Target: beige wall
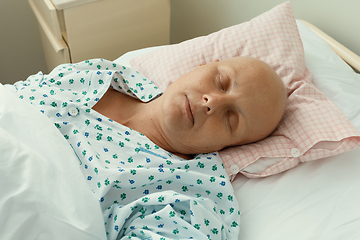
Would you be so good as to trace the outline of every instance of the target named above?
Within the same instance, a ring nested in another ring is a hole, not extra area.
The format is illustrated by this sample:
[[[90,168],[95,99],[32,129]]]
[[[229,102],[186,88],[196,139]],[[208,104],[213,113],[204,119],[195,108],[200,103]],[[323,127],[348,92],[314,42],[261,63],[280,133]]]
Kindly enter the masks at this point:
[[[216,30],[249,20],[281,3],[285,2],[285,0],[172,0],[171,3],[171,42],[176,43],[186,39],[201,35],[206,35]],[[359,15],[360,4],[360,0],[290,0],[293,6],[296,18],[306,20],[314,24],[324,31],[359,55],[360,55],[360,13]]]
[[[43,52],[38,31],[37,22],[28,4],[27,0],[0,0],[0,31],[1,35],[0,40],[0,83],[12,83],[18,80],[25,80],[30,75],[36,73],[41,70],[44,71],[46,68]]]
[[[46,66],[44,58],[36,20],[28,4],[27,0],[0,0],[0,28],[1,32],[0,43],[0,82],[5,83],[14,82],[18,80],[25,79],[30,75],[40,71],[46,72]],[[283,0],[171,0],[171,42],[174,43],[201,35],[205,35],[218,30],[250,19],[285,1]],[[300,18],[311,22],[355,52],[360,56],[360,17],[359,13],[360,5],[360,0],[291,0],[293,5],[296,18]]]

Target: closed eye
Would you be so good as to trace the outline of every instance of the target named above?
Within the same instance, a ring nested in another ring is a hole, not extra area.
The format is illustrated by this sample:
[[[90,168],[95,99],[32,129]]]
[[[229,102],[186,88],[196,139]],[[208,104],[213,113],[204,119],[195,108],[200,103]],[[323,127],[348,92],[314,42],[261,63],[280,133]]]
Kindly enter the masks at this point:
[[[230,109],[228,110],[227,111],[227,124],[230,131],[233,134],[236,129],[238,128],[239,120],[240,117],[238,112]]]
[[[226,92],[228,90],[229,84],[229,80],[226,75],[225,75],[221,72],[220,72],[218,80],[219,82],[219,84],[221,91]]]
[[[217,78],[217,84],[219,89],[223,92],[225,92],[225,88],[222,78],[223,78],[220,73]]]
[[[227,120],[228,126],[231,132],[232,132],[232,128],[230,118],[230,113],[231,115],[230,110],[227,110]]]
[[[222,91],[225,91],[225,89],[222,83],[221,84],[221,79],[219,82],[220,87]]]

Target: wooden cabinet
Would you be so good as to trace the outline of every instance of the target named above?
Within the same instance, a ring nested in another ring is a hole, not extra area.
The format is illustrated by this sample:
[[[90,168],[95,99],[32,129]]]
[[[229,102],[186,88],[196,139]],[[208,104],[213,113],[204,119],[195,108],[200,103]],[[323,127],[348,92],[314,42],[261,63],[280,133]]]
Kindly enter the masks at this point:
[[[48,70],[52,69],[59,64],[69,62],[73,63],[92,58],[104,58],[109,60],[113,60],[125,53],[129,51],[141,48],[160,45],[169,44],[170,32],[170,0],[57,0],[29,0],[30,5],[39,22],[41,36],[45,54]],[[70,4],[64,3],[63,4],[58,2],[70,2]]]

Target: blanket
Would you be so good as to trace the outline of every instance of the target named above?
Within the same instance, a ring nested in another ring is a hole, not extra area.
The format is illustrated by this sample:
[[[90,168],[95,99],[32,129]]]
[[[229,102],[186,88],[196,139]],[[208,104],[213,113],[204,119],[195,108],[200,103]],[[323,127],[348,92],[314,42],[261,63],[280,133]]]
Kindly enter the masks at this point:
[[[88,198],[99,202],[93,209],[102,209],[102,223],[99,223],[100,218],[96,217],[96,227],[101,233],[96,235],[102,237],[104,225],[106,237],[110,239],[217,239],[233,239],[237,238],[239,231],[240,214],[232,187],[218,155],[199,157],[199,160],[185,161],[170,161],[159,158],[155,161],[151,161],[152,165],[146,168],[137,168],[136,173],[139,178],[135,181],[129,177],[135,173],[132,167],[128,169],[120,168],[109,169],[106,165],[101,171],[102,175],[98,174],[99,168],[94,167],[95,175],[89,177],[87,172],[95,161],[88,159],[86,164],[79,156],[83,152],[76,152],[77,147],[81,146],[81,142],[71,147],[76,151],[71,153],[68,145],[66,151],[58,150],[49,155],[57,155],[71,158],[71,163],[76,170],[81,166],[83,178],[72,181],[72,185],[81,191],[71,194],[74,204],[82,204],[78,197],[83,191],[94,195]],[[22,89],[17,93],[22,98],[31,100],[36,88],[46,85],[56,91],[57,83],[53,84],[50,77],[40,74],[29,77],[28,81],[15,84],[17,89]],[[47,112],[45,104],[40,104],[41,109],[46,109],[34,114],[46,119],[50,125],[48,130],[39,125],[37,130],[33,130],[30,136],[35,133],[43,141],[47,138],[49,129],[51,128],[51,135],[58,136],[64,143],[64,137],[57,130],[52,122],[39,112]],[[75,64],[71,66],[58,68],[73,72],[68,82],[84,82],[80,74],[82,69],[77,69]],[[153,176],[157,181],[153,183],[147,176],[141,180],[145,173]],[[135,155],[142,154],[146,161],[147,151],[136,151]],[[82,184],[90,184],[90,189],[78,186],[78,181]],[[68,162],[64,162],[65,173],[70,168]],[[54,173],[53,168],[49,178],[62,175]],[[33,129],[32,125],[25,121],[27,129]],[[126,155],[118,153],[116,160]],[[66,74],[60,74],[65,79],[62,83],[66,83]],[[38,151],[43,154],[44,145]],[[94,76],[98,76],[100,71],[96,70]],[[25,117],[15,117],[24,121]],[[12,124],[16,126],[17,122],[8,122]],[[34,145],[41,146],[42,141]],[[85,218],[78,222],[85,221],[89,220]],[[107,69],[113,67],[110,63]],[[54,69],[54,74],[60,75]],[[57,119],[60,114],[54,114]],[[31,142],[36,143],[36,137]],[[59,165],[62,160],[55,162]],[[103,60],[96,60],[103,64]],[[107,70],[105,74],[111,76]],[[9,85],[9,89],[16,90]],[[50,109],[55,110],[52,104]],[[97,185],[91,186],[94,181]],[[100,183],[103,188],[98,188]],[[68,191],[64,186],[63,191]],[[152,182],[147,185],[146,181]],[[84,71],[85,75],[89,70]],[[67,122],[66,126],[71,126]],[[46,175],[43,179],[47,180]],[[56,145],[52,143],[48,145]],[[121,159],[117,160],[121,163]],[[59,195],[63,192],[59,191]]]
[[[79,167],[78,161],[71,148],[47,117],[42,114],[28,103],[19,99],[5,87],[0,84],[0,212],[0,239],[54,239],[82,239],[99,240],[106,239],[104,224],[99,204],[86,183]]]

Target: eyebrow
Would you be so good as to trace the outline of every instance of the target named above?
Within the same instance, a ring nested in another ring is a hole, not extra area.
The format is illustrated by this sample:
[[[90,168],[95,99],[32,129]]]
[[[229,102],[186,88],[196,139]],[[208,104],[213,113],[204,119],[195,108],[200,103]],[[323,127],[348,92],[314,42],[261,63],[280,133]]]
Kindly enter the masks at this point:
[[[238,105],[236,108],[239,114],[238,113],[237,120],[237,124],[236,129],[240,131],[239,129],[240,123],[240,119],[241,117],[243,122],[244,120],[244,130],[246,131],[248,129],[249,125],[249,119],[246,118],[242,106]],[[238,87],[241,87],[237,79],[233,79],[233,83],[232,83],[234,90]]]
[[[238,85],[237,79],[231,78],[229,75],[229,70],[226,70],[226,67],[225,70],[219,70],[221,74],[223,74],[228,80],[229,81],[230,81],[232,88],[235,89],[239,86]],[[242,108],[239,106],[236,107],[236,108],[239,114],[243,116],[244,116]],[[239,124],[239,120],[240,122],[239,115],[238,118],[237,125],[240,125]],[[234,76],[235,74],[233,70],[230,71],[232,71],[232,75]],[[237,127],[239,126],[237,126],[235,126]]]
[[[236,79],[233,79],[232,82],[232,88],[235,89],[238,87],[238,83]],[[241,107],[239,106],[238,105],[237,109],[240,114],[243,115],[243,111]]]

